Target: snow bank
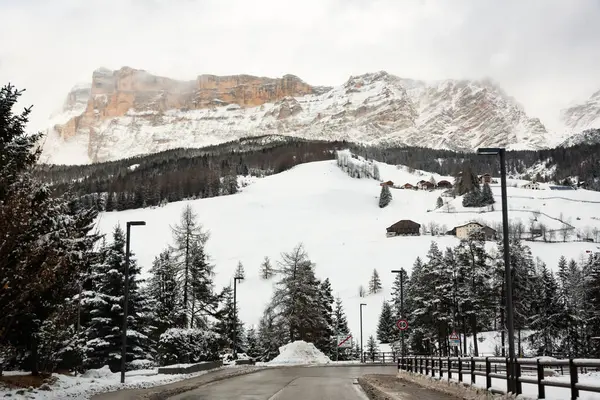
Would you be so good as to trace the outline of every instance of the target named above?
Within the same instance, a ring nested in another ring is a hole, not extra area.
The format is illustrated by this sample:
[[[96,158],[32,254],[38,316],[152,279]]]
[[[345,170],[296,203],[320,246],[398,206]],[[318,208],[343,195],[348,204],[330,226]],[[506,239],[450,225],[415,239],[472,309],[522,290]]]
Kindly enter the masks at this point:
[[[310,343],[300,340],[280,347],[279,350],[280,354],[268,363],[268,365],[281,364],[322,364],[331,363],[331,361],[328,357],[315,347],[313,343]]]

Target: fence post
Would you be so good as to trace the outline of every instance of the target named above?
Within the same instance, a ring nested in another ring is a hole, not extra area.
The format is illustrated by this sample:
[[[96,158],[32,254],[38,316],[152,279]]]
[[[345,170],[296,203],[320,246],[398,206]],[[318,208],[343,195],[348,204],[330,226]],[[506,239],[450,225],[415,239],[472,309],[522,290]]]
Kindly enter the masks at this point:
[[[373,364],[375,361],[375,353],[374,351],[371,355],[372,360]]]
[[[435,360],[432,356],[431,358],[431,376],[434,377],[435,377],[436,370],[435,369]]]
[[[511,370],[510,359],[511,358],[507,357],[505,358],[506,378],[507,388],[506,392],[507,394],[513,392],[513,389],[511,384],[511,380],[512,376],[511,375]]]
[[[579,390],[575,387],[578,382],[578,371],[573,359],[571,358],[570,357],[569,362],[570,381],[571,391],[571,398],[572,400],[576,400],[579,396]]]
[[[492,379],[490,375],[491,373],[491,364],[489,360],[489,357],[485,357],[486,369],[486,389],[488,390],[491,388],[492,384]]]
[[[473,358],[473,356],[471,356],[471,383],[474,385],[476,382],[476,376],[474,372],[475,372],[475,362]]]
[[[514,359],[515,366],[514,371],[515,369],[515,376],[513,377],[516,389],[516,394],[517,396],[521,394],[522,394],[522,382],[520,381],[521,373],[521,366],[518,362],[517,358]]]
[[[448,381],[450,381],[452,376],[451,365],[452,364],[451,359],[450,357],[447,358],[448,362],[448,370],[447,368],[448,376]]]
[[[429,359],[427,358],[425,358],[425,374],[428,375],[429,375]]]
[[[420,374],[423,374],[423,358],[419,358]]]
[[[463,358],[459,357],[458,362],[458,368],[459,382],[461,382],[463,381],[462,366],[462,359]]]
[[[443,365],[441,356],[440,355],[438,362],[439,360],[439,370],[440,380],[443,376]]]
[[[414,356],[414,372],[417,373],[418,373],[418,368],[417,370],[418,365],[417,360],[417,356]]]
[[[401,369],[401,361],[399,357],[396,362],[397,362],[397,368],[399,372]]]
[[[542,363],[541,365],[539,358],[537,360],[537,370],[538,392],[538,399],[545,399],[545,387],[543,383],[544,375],[544,367]]]
[[[385,354],[387,353],[383,352],[382,355],[382,363],[385,364]]]
[[[412,358],[407,358],[409,372],[414,372],[413,369],[412,360],[413,362]]]

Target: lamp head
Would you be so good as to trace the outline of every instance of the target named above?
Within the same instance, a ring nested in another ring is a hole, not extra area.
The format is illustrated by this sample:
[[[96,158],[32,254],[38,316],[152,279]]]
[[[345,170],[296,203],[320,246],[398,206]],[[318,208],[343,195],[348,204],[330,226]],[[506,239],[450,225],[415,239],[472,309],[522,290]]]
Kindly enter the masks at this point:
[[[477,154],[482,155],[498,155],[503,151],[506,149],[502,148],[478,148],[477,150]]]
[[[128,220],[127,225],[132,226],[142,226],[146,225],[146,222],[144,221],[129,221]]]

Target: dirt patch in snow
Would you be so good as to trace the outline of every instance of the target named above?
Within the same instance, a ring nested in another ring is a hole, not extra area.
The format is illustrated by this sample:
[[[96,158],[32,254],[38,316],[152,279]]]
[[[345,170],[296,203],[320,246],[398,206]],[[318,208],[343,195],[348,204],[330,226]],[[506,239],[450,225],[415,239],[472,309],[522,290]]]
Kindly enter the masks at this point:
[[[456,400],[457,397],[415,384],[401,379],[394,375],[372,374],[374,375],[366,375],[358,379],[360,385],[371,400]]]
[[[26,388],[32,387],[37,388],[44,384],[51,385],[56,381],[56,378],[51,376],[47,374],[41,374],[38,376],[34,376],[30,374],[16,375],[10,375],[0,376],[0,387],[4,386],[9,389]]]

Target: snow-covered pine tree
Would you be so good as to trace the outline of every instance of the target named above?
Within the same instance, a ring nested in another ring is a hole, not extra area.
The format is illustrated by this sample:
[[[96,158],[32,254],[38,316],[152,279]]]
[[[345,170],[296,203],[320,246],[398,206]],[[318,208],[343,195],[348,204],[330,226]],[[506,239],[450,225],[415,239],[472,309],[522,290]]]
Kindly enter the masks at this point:
[[[491,189],[488,183],[484,183],[483,186],[481,194],[481,198],[480,203],[482,206],[494,204],[495,200]]]
[[[429,182],[433,184],[434,186],[434,188],[437,184],[437,183],[433,175],[432,175],[429,180]]]
[[[474,190],[468,192],[463,196],[462,203],[463,207],[480,207],[483,205],[482,202],[482,197],[481,193],[478,189],[474,189]]]
[[[379,199],[379,207],[382,208],[386,207],[390,203],[392,199],[392,195],[388,185],[383,184],[385,185],[382,185],[380,194]]]
[[[379,168],[377,164],[378,163],[374,163],[373,170],[373,177],[374,179],[379,181],[381,180]]]
[[[342,301],[340,297],[336,297],[335,301],[335,305],[333,313],[333,330],[336,337],[334,344],[337,347],[337,341],[339,337],[345,337],[351,334],[347,321],[343,306]],[[337,354],[337,359],[341,361],[346,360],[352,359],[352,349],[344,348],[338,348],[337,353],[335,347],[333,350]]]
[[[152,337],[156,340],[168,329],[180,326],[183,315],[180,302],[181,298],[177,276],[178,272],[176,265],[172,261],[170,250],[164,250],[159,256],[155,257],[150,273],[150,278],[146,290],[152,305],[152,310],[153,320],[156,328]]]
[[[488,258],[485,248],[485,241],[482,233],[477,233],[470,236],[468,240],[463,240],[454,250],[460,276],[462,280],[461,284],[458,289],[459,306],[469,326],[470,332],[473,336],[473,340],[474,346],[473,350],[475,355],[479,354],[477,335],[479,327],[491,326],[491,321],[490,317],[493,313],[494,291],[492,290],[490,277],[491,269],[487,262]]]
[[[191,284],[192,276],[191,264],[194,257],[194,251],[204,246],[210,235],[203,230],[202,226],[198,221],[197,213],[194,213],[190,205],[186,205],[180,217],[180,223],[172,228],[174,243],[172,250],[173,259],[178,267],[182,299],[181,303],[184,314],[181,327],[190,327],[190,316],[192,305]]]
[[[321,309],[322,319],[322,326],[318,328],[318,332],[316,334],[315,346],[325,354],[331,357],[335,351],[335,346],[331,339],[335,336],[333,305],[334,301],[330,282],[327,277],[325,280],[321,282],[319,286],[318,303]]]
[[[209,328],[209,323],[208,318],[215,315],[217,312],[219,298],[215,291],[213,280],[214,276],[214,266],[208,262],[208,257],[204,250],[204,245],[200,243],[196,243],[191,249],[191,261],[189,267],[190,275],[189,279],[190,293],[190,308],[189,317],[190,327],[193,327],[205,330]]]
[[[280,315],[276,315],[270,304],[265,309],[259,323],[258,336],[258,348],[260,353],[258,357],[261,361],[266,362],[271,360],[279,355],[279,347],[290,342],[288,322]]]
[[[241,261],[239,261],[237,266],[236,269],[234,277],[241,279],[245,279],[245,272],[244,267]]]
[[[118,226],[113,230],[113,240],[104,251],[105,255],[104,262],[94,266],[94,292],[96,293],[95,308],[90,310],[91,322],[87,332],[86,357],[86,365],[90,368],[99,368],[107,364],[113,372],[120,371],[121,363],[121,329],[123,321],[123,315],[125,255],[125,237],[122,229]],[[143,314],[149,312],[149,302],[140,294],[139,281],[140,268],[130,252],[129,267],[129,294],[127,344],[127,361],[152,359],[151,342],[148,336],[151,332],[152,326],[147,325],[147,321]]]
[[[369,280],[369,284],[368,286],[369,290],[369,294],[373,294],[378,293],[380,292],[382,288],[381,279],[380,279],[378,271],[374,268],[371,279]]]
[[[438,208],[438,209],[443,207],[444,203],[442,198],[440,197],[438,197],[436,201],[436,208]]]
[[[584,268],[586,277],[585,281],[585,297],[589,310],[593,310],[593,312],[587,315],[587,332],[592,333],[600,332],[600,317],[597,311],[600,310],[600,255],[596,254],[591,254]],[[588,344],[589,352],[589,356],[600,357],[600,344],[598,340],[593,340]]]
[[[235,175],[235,171],[233,171],[233,172],[223,177],[222,185],[221,190],[222,188],[223,195],[229,195],[237,193],[239,189],[238,186],[237,176]]]
[[[393,311],[395,319],[399,319],[408,315],[409,311],[407,308],[407,290],[409,283],[409,277],[405,269],[401,267],[400,271],[402,272],[396,274],[393,284],[392,289],[391,295],[392,297],[391,301],[393,306]],[[402,310],[402,301],[401,301],[404,296],[404,310]],[[402,311],[404,311],[404,316],[402,312]]]
[[[359,287],[358,291],[359,297],[365,297],[366,292],[364,287],[363,285],[359,285]]]
[[[246,345],[245,352],[249,357],[256,358],[260,356],[260,350],[257,332],[254,327],[247,328],[245,340]]]
[[[370,360],[375,361],[376,354],[379,352],[379,347],[374,337],[371,334],[368,339],[366,346],[365,353],[365,357]]]
[[[276,317],[283,321],[289,332],[290,341],[301,340],[314,343],[318,335],[319,329],[326,324],[323,318],[319,304],[319,283],[315,276],[314,265],[310,260],[303,246],[299,244],[291,252],[282,254],[282,259],[278,263],[282,278],[276,283],[273,299],[270,306]]]
[[[219,346],[220,349],[227,348],[233,348],[234,337],[238,351],[244,341],[244,329],[243,324],[239,318],[239,305],[236,313],[234,308],[233,297],[233,291],[231,286],[226,286],[222,291],[220,295],[221,303],[217,316],[218,320],[214,327],[215,332],[220,335]],[[234,336],[234,330],[237,334]]]
[[[462,168],[459,172],[455,177],[454,188],[456,195],[460,196],[473,191],[480,192],[480,185],[479,180],[477,176],[473,171],[470,164],[468,162],[464,162]]]
[[[377,339],[382,343],[389,343],[395,341],[399,337],[398,330],[395,325],[395,320],[391,306],[388,301],[384,301],[382,305],[382,309],[380,314],[379,319],[377,330]]]
[[[25,130],[31,107],[16,115],[11,112],[22,92],[10,85],[0,88],[0,232],[3,239],[0,248],[0,320],[0,346],[13,348],[17,358],[24,361],[19,367],[30,370],[34,376],[38,374],[39,358],[44,355],[37,337],[45,321],[54,319],[57,314],[62,313],[65,300],[74,298],[79,292],[80,278],[89,266],[93,253],[92,248],[99,235],[91,234],[97,214],[95,208],[85,209],[72,206],[76,199],[69,195],[55,197],[48,186],[37,181],[32,174],[32,170],[39,158],[41,147],[38,142],[41,137],[40,133],[30,134]],[[69,302],[70,306],[76,307],[77,302]]]
[[[260,267],[260,270],[261,278],[267,280],[271,278],[274,274],[274,270],[272,265],[268,256],[265,256],[265,257]]]
[[[537,355],[554,355],[560,340],[560,334],[564,327],[564,321],[559,317],[564,313],[559,301],[558,286],[556,281],[552,273],[543,262],[538,260],[537,264],[537,272],[540,285],[536,293],[539,300],[536,304],[533,315],[530,316],[530,326],[535,332],[532,336],[533,344],[537,351]]]

